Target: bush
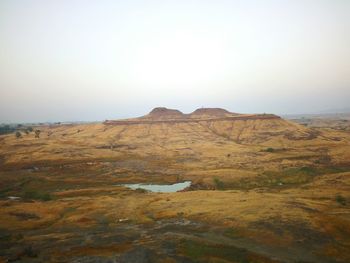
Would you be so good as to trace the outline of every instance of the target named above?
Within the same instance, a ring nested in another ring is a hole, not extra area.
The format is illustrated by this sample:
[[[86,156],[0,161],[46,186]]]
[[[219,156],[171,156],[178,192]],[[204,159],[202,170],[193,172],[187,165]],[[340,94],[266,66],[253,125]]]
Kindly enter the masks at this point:
[[[346,201],[345,197],[344,197],[341,195],[337,195],[336,197],[336,201],[340,204],[344,206],[346,205]]]
[[[18,130],[15,134],[17,139],[21,137],[22,137],[22,135]]]
[[[40,136],[41,131],[39,130],[35,130],[35,138],[39,138]]]
[[[223,190],[224,188],[224,182],[222,181],[218,178],[214,178],[214,180],[215,188],[219,190]]]
[[[136,191],[134,192],[141,193],[148,193],[148,191],[146,189],[138,188],[134,190]]]
[[[269,148],[266,149],[265,152],[270,152],[271,153],[275,151],[274,148],[269,147]]]
[[[30,190],[24,193],[24,198],[29,199],[33,199],[45,201],[49,201],[53,199],[52,198],[49,193],[44,193],[36,191]]]
[[[33,250],[32,246],[30,246],[26,247],[23,251],[23,256],[32,257],[36,257],[39,255]]]
[[[203,242],[190,240],[182,240],[180,244],[180,248],[186,256],[192,259],[190,262],[208,262],[207,259],[213,258],[218,259],[214,262],[240,262],[244,263],[247,262],[251,262],[249,253],[246,249],[242,248],[238,248],[236,247],[223,244],[211,244]],[[210,263],[215,261],[209,261]],[[263,262],[262,260],[258,262]]]

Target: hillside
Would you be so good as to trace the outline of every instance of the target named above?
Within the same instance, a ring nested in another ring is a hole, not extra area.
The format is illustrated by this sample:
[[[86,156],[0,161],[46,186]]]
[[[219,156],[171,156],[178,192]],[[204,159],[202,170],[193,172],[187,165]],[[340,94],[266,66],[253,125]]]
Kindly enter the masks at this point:
[[[237,258],[244,262],[295,262],[295,257],[302,262],[349,262],[350,227],[349,221],[350,135],[348,130],[306,127],[271,114],[240,114],[217,108],[198,109],[188,114],[165,108],[156,108],[144,116],[123,120],[111,120],[94,124],[36,126],[32,132],[21,131],[21,137],[10,134],[0,136],[0,223],[4,231],[0,230],[0,262],[33,259],[43,262],[108,262],[117,258],[122,262],[123,257],[142,257],[150,258],[148,262],[236,262]],[[119,185],[125,183],[149,183],[168,184],[190,180],[193,184],[185,191],[173,193],[152,193],[139,190],[133,191]],[[35,130],[40,130],[39,136],[35,137]]]
[[[165,108],[156,108],[143,117],[125,120],[107,121],[101,124],[67,125],[56,125],[37,127],[41,130],[40,138],[35,138],[34,133],[24,134],[19,140],[12,135],[2,136],[1,159],[4,166],[13,166],[46,161],[53,161],[63,162],[100,160],[106,158],[118,158],[127,154],[141,157],[163,159],[176,158],[171,164],[177,166],[178,160],[185,159],[185,163],[180,165],[187,166],[190,162],[207,164],[211,163],[222,166],[253,165],[249,162],[254,157],[254,166],[263,160],[265,166],[271,154],[263,151],[269,148],[275,148],[290,159],[296,154],[300,155],[301,150],[306,157],[305,162],[310,158],[314,160],[330,153],[318,150],[322,145],[335,144],[344,145],[344,137],[305,127],[285,120],[275,115],[267,114],[248,115],[244,114],[234,114],[221,109],[199,109],[190,114],[184,114],[176,110],[169,110]],[[338,156],[335,152],[334,161],[341,162],[348,156]]]

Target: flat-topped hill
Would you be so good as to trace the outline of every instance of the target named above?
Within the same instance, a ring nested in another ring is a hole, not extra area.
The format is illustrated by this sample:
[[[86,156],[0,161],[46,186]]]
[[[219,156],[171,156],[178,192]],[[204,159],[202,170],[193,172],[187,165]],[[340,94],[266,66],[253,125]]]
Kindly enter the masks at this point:
[[[240,114],[233,113],[221,108],[200,108],[196,110],[190,114],[189,114],[191,118],[195,118],[197,117],[201,118],[206,117],[230,117],[235,116]]]
[[[240,120],[268,119],[280,119],[280,117],[276,115],[270,114],[243,114],[233,113],[221,108],[203,108],[197,109],[193,112],[189,114],[185,114],[178,110],[174,109],[170,109],[163,107],[158,107],[153,109],[150,113],[146,115],[141,117],[128,119],[118,120],[106,120],[103,124],[110,125],[122,125],[133,124],[152,123],[175,122],[192,122],[205,121]]]
[[[163,107],[156,107],[147,115],[142,117],[142,118],[147,119],[161,120],[172,119],[180,119],[185,117],[185,116],[181,111],[174,109],[170,109]]]
[[[164,158],[177,159],[171,164],[176,165],[181,163],[181,167],[194,166],[193,162],[199,165],[228,166],[232,165],[232,160],[224,156],[238,156],[233,164],[248,165],[253,168],[252,159],[255,166],[266,163],[265,156],[260,152],[269,148],[278,149],[284,153],[284,149],[298,147],[309,148],[317,144],[317,153],[309,153],[312,158],[319,158],[313,156],[326,154],[320,147],[337,142],[343,143],[341,138],[334,139],[326,133],[291,122],[272,114],[240,114],[217,108],[204,108],[198,109],[191,113],[185,114],[178,110],[163,108],[155,108],[148,114],[141,117],[123,120],[116,120],[93,124],[65,125],[52,125],[37,127],[41,131],[40,138],[36,138],[34,133],[23,133],[20,139],[13,134],[0,137],[2,145],[0,153],[0,164],[15,166],[24,166],[34,162],[59,162],[117,158],[129,155],[142,156],[149,158]],[[301,162],[298,156],[294,156],[294,151],[288,151],[287,158],[297,158],[292,162]],[[342,160],[348,157],[342,152],[340,158],[335,151],[333,158]],[[280,159],[276,158],[276,163],[280,166]],[[24,152],[31,151],[30,157]]]

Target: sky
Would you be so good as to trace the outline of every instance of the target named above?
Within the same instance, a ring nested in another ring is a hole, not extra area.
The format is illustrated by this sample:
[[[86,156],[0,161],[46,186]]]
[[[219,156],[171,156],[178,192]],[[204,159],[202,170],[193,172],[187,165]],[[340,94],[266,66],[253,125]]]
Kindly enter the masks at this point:
[[[333,109],[350,108],[350,1],[346,0],[212,0],[142,1],[94,0],[62,0],[58,1],[38,0],[0,0],[0,122],[88,121],[123,118],[144,115],[157,106],[179,109],[186,114],[200,107],[222,107],[234,112],[287,114],[312,113]]]

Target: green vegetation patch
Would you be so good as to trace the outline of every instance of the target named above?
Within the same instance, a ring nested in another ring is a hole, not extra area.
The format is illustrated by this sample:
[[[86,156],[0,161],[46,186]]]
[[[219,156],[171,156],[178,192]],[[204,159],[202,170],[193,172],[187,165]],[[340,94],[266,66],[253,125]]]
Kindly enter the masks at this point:
[[[225,188],[225,183],[218,178],[214,178],[213,180],[215,187],[215,189],[220,190],[224,190]]]
[[[347,202],[346,203],[346,198],[341,195],[337,195],[335,199],[337,203],[341,204],[341,205],[345,206]]]
[[[240,235],[239,230],[232,227],[230,228],[225,229],[225,231],[223,233],[224,236],[231,238],[235,238],[240,237]]]
[[[265,152],[271,152],[269,153],[275,152],[275,149],[270,147],[266,149]]]
[[[194,262],[224,262],[247,263],[271,263],[275,261],[265,256],[252,252],[248,251],[247,249],[221,244],[211,244],[209,243],[191,240],[182,240],[179,247],[181,253],[185,256],[189,258]]]
[[[196,262],[208,262],[208,258],[218,258],[228,260],[233,262],[246,263],[251,262],[248,257],[249,253],[247,250],[230,246],[221,245],[215,244],[210,244],[189,240],[184,240],[180,246],[182,251],[186,256],[190,258]]]
[[[36,190],[28,190],[24,192],[24,196],[22,196],[26,199],[32,199],[44,201],[48,201],[52,200],[52,198],[50,194],[45,192],[43,192]]]

